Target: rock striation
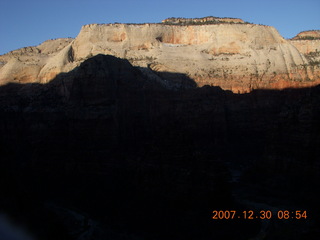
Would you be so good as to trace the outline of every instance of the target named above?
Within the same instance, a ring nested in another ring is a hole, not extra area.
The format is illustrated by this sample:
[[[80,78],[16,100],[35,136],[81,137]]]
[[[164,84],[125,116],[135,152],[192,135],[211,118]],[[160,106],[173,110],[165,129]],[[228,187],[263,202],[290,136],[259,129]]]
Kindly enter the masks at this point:
[[[47,83],[60,73],[68,72],[80,65],[83,61],[99,54],[107,54],[126,59],[134,66],[140,68],[147,77],[168,86],[185,87],[186,82],[194,82],[187,87],[210,85],[215,86],[238,93],[250,92],[254,89],[279,89],[291,87],[305,87],[320,84],[320,67],[317,56],[312,53],[317,53],[320,40],[285,40],[274,27],[244,23],[238,19],[208,17],[197,19],[169,18],[158,24],[91,24],[83,26],[78,36],[74,39],[59,39],[46,42],[38,46],[21,49],[0,56],[0,85],[11,82],[20,83],[34,82],[41,83]],[[184,75],[190,80],[172,78],[177,73]]]

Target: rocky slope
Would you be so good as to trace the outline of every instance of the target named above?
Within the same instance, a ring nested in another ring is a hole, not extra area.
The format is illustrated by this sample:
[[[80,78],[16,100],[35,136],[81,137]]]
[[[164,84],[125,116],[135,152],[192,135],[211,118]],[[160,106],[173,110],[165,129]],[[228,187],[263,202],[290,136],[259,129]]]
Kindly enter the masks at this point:
[[[176,87],[212,85],[238,93],[249,92],[253,89],[280,89],[288,87],[298,87],[313,86],[320,83],[320,69],[318,61],[305,55],[316,52],[319,42],[308,40],[307,45],[312,47],[305,48],[305,43],[300,43],[283,39],[274,27],[251,24],[235,23],[206,24],[202,25],[168,24],[168,20],[161,24],[92,24],[83,26],[79,34],[74,40],[69,39],[52,41],[52,49],[41,51],[47,45],[22,49],[0,56],[0,81],[2,85],[9,82],[23,83],[30,82],[46,83],[52,80],[58,73],[71,71],[85,60],[98,54],[108,54],[129,60],[131,64],[143,68],[144,75],[151,79],[155,79],[165,85],[169,82]],[[192,80],[187,85],[185,79],[175,79],[171,78],[176,73],[180,73]],[[206,21],[204,18],[198,21]]]

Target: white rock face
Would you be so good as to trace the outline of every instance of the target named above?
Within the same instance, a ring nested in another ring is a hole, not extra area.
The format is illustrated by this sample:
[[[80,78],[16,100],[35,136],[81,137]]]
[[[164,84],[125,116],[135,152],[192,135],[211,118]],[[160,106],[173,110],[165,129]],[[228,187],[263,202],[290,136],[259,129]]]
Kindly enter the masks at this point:
[[[160,24],[92,24],[83,26],[78,36],[73,40],[53,40],[32,48],[24,52],[20,50],[20,54],[9,54],[0,56],[0,62],[6,63],[0,68],[0,84],[11,82],[38,82],[45,83],[53,79],[58,73],[70,71],[86,59],[98,54],[108,54],[127,59],[135,66],[146,68],[154,72],[181,73],[192,79],[198,86],[209,85],[217,86],[236,92],[246,92],[259,88],[276,88],[312,86],[320,83],[320,68],[319,64],[310,63],[310,59],[305,56],[300,47],[294,46],[291,42],[284,39],[273,27],[250,24],[223,24],[201,25],[188,25],[184,26]]]
[[[54,78],[52,73],[54,69],[50,67],[49,63],[65,50],[64,49],[74,40],[69,38],[67,39],[61,39],[49,40],[44,42],[38,46],[34,47],[27,47],[16,50],[8,53],[4,55],[0,56],[0,86],[10,82],[13,83],[24,83],[41,82],[42,74],[43,76],[44,69],[48,69],[46,74],[52,74],[53,77],[50,80]],[[55,68],[58,63],[63,60],[64,56],[58,58]]]

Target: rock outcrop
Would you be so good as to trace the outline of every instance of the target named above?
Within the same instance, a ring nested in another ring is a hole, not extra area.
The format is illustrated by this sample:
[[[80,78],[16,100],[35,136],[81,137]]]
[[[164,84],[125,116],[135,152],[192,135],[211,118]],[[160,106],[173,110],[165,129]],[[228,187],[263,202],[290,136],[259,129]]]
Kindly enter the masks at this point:
[[[273,27],[251,24],[235,23],[226,23],[229,19],[219,18],[218,21],[226,21],[222,24],[200,24],[213,19],[209,18],[191,20],[198,24],[165,24],[171,21],[190,21],[185,19],[177,19],[166,20],[161,24],[92,24],[83,26],[79,34],[74,40],[68,39],[57,40],[41,44],[40,46],[22,49],[0,56],[0,84],[12,82],[21,83],[30,82],[47,83],[60,73],[70,71],[87,59],[98,54],[107,54],[126,59],[134,66],[144,68],[144,74],[151,79],[156,79],[164,85],[171,81],[176,87],[184,87],[185,80],[171,78],[177,73],[185,75],[195,83],[188,86],[196,85],[200,87],[204,85],[219,86],[224,89],[239,93],[249,92],[255,89],[280,89],[290,87],[300,87],[313,86],[320,83],[320,67],[316,59],[311,59],[305,55],[318,49],[317,42],[308,43],[311,47],[305,49],[297,42],[285,40]]]
[[[305,31],[301,32],[296,36],[292,39],[295,40],[311,40],[320,39],[320,30],[312,30],[310,31]]]
[[[39,45],[35,47],[26,47],[16,50],[10,52],[4,55],[0,56],[0,84],[3,85],[7,83],[31,83],[40,82],[39,77],[42,75],[41,72],[46,71],[52,76],[51,79],[58,73],[65,69],[60,69],[54,73],[55,69],[59,66],[65,66],[69,71],[74,67],[70,66],[66,66],[66,60],[68,57],[64,56],[63,53],[65,49],[73,40],[72,38],[61,38],[63,39],[48,40]],[[49,67],[51,66],[49,62],[54,62],[54,68]]]

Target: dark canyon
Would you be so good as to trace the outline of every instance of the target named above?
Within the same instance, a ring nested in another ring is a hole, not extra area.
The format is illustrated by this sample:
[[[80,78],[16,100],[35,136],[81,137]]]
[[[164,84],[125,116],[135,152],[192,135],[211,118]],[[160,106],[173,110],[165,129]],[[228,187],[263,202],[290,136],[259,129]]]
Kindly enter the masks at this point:
[[[156,73],[183,83],[184,88],[169,90],[144,75],[142,69],[134,67],[126,60],[106,55],[98,55],[85,61],[71,72],[61,73],[49,83],[9,84],[0,87],[0,209],[33,232],[37,239],[276,239],[319,239],[320,234],[319,221],[320,212],[318,196],[320,185],[320,87],[277,90],[255,90],[246,94],[235,94],[217,87],[204,86],[199,89],[192,80],[180,73]],[[265,210],[303,210],[307,211],[307,219],[298,219],[279,220],[274,216],[269,220],[254,219],[212,220],[214,210],[260,211]]]

